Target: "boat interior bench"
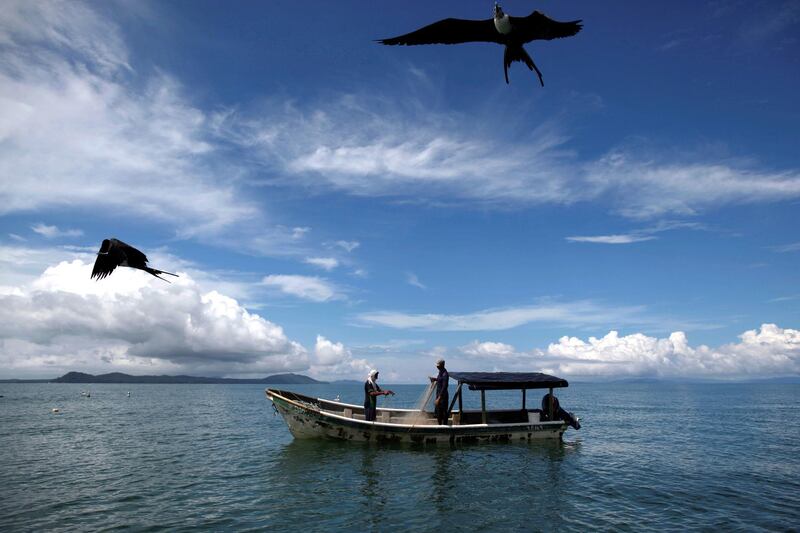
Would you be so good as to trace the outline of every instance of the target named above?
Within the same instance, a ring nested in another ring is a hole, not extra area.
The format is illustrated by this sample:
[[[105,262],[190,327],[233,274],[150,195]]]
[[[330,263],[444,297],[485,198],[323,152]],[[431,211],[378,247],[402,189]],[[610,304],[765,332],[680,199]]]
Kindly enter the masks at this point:
[[[519,409],[515,410],[487,411],[487,423],[492,424],[524,423],[530,421],[529,413],[538,413],[541,418],[541,409],[530,409],[524,410]],[[478,410],[476,411],[464,411],[460,417],[459,424],[463,425],[470,424],[479,424],[483,423],[482,418],[482,412]]]
[[[492,424],[524,423],[532,421],[538,421],[543,419],[540,409],[509,410],[487,411],[487,423]],[[423,418],[410,421],[413,415],[407,414],[392,413],[379,409],[375,421],[387,423],[435,424],[435,418],[432,413],[424,413]],[[456,411],[451,414],[450,423],[456,425],[483,424],[481,410],[460,412]],[[331,413],[357,420],[364,420],[363,411],[346,408],[340,410],[324,410]],[[538,416],[530,417],[535,412]]]

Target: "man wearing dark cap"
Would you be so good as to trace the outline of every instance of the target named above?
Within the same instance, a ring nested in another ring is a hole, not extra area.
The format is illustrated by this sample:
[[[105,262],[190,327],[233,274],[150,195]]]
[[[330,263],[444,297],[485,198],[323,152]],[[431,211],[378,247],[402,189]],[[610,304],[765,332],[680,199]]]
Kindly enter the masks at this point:
[[[435,410],[435,414],[439,425],[447,425],[448,420],[449,394],[448,390],[449,374],[445,367],[445,362],[442,358],[435,363],[438,370],[438,375],[435,380],[435,398],[434,402]]]

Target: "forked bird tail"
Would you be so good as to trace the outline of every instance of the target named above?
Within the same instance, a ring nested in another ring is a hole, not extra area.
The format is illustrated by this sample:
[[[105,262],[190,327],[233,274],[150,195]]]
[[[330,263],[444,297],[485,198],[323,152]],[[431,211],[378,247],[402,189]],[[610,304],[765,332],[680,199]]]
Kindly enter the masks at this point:
[[[168,283],[172,283],[170,282],[164,278],[160,277],[159,274],[165,274],[170,275],[176,277],[180,277],[176,274],[172,273],[155,269],[149,267],[145,267],[145,270],[152,275]]]
[[[507,84],[509,83],[508,74],[508,68],[513,62],[518,61],[523,62],[531,71],[535,71],[539,79],[541,86],[544,86],[542,74],[529,55],[521,45],[506,45],[504,52],[504,70],[505,80]]]

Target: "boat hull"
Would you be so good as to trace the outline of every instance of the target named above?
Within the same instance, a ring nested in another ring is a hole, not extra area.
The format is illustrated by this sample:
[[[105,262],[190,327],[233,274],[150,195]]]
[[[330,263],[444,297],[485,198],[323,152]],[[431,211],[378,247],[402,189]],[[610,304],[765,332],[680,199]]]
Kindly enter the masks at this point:
[[[567,424],[560,421],[532,423],[449,425],[386,423],[378,421],[372,422],[350,418],[326,412],[312,404],[285,397],[269,389],[266,394],[272,401],[277,411],[285,420],[293,436],[298,439],[319,438],[368,442],[412,443],[418,444],[501,442],[560,439],[567,428]]]

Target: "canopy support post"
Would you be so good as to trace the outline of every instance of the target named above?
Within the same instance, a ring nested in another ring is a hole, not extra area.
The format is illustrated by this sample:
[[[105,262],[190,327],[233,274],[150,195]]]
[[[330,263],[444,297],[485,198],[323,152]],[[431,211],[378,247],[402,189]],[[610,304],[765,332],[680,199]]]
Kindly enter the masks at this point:
[[[523,388],[522,391],[522,410],[525,411],[526,411],[526,389]]]
[[[460,399],[462,384],[460,381],[459,383],[453,398],[448,408],[447,413],[448,420],[452,412],[453,407],[457,398],[459,401],[459,408],[460,406]]]
[[[483,424],[487,424],[487,417],[485,401],[485,390],[481,390],[481,402],[482,418],[482,422]]]
[[[553,387],[549,387],[549,397],[548,416],[548,420],[552,421],[555,415],[554,410],[554,404]]]

